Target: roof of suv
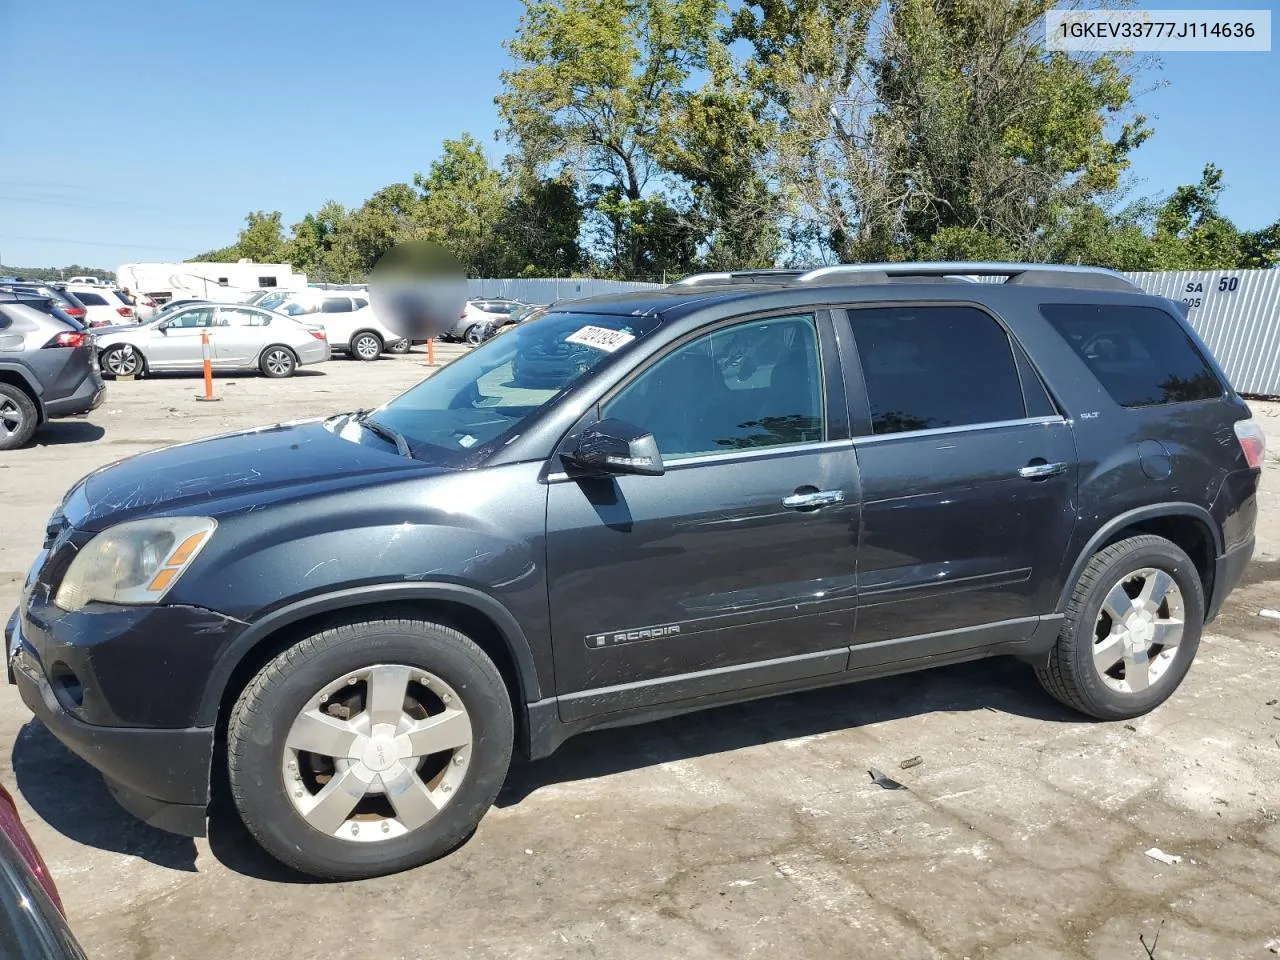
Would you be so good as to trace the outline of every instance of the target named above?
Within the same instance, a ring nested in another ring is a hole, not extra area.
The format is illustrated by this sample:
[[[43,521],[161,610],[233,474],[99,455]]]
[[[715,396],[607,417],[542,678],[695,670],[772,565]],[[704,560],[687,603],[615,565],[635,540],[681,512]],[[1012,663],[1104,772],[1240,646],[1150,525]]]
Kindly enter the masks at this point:
[[[1029,264],[970,262],[862,264],[817,268],[810,270],[761,270],[693,275],[663,287],[598,296],[556,304],[556,311],[632,315],[661,315],[670,320],[708,306],[758,300],[762,309],[817,303],[838,303],[889,299],[986,301],[1007,298],[1009,289],[1118,295],[1150,296],[1122,274],[1100,268]],[[988,282],[977,282],[978,277],[988,278]]]

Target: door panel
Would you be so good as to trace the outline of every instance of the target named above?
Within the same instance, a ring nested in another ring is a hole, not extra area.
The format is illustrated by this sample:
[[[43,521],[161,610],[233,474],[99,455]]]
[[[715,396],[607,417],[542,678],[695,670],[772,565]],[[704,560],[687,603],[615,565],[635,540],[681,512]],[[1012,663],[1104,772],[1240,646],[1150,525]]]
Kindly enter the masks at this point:
[[[171,318],[163,331],[156,331],[144,349],[148,364],[153,369],[180,368],[197,368],[203,364],[202,340],[201,335],[206,332],[210,335],[211,348],[216,339],[216,330],[212,327],[214,316],[214,307],[198,307],[180,311]]]
[[[913,636],[1038,615],[1053,609],[1052,583],[1074,525],[1075,450],[1070,428],[1061,417],[922,436],[909,434],[857,441],[857,450],[863,486],[863,536],[859,557],[858,643]],[[1036,461],[1067,464],[1065,471],[1039,479],[1023,478],[1018,470]]]
[[[663,477],[624,477],[561,482],[551,487],[548,509],[548,570],[558,689],[563,693],[833,650],[831,659],[812,663],[815,672],[843,671],[854,622],[859,494],[855,458],[847,441],[810,450],[672,467]],[[843,493],[845,502],[811,511],[783,507],[782,500],[805,486]]]
[[[847,364],[860,436],[855,439],[864,498],[858,574],[858,646],[949,631],[958,647],[985,645],[984,631],[966,629],[1026,619],[1020,627],[1000,627],[1002,641],[1021,628],[1029,637],[1039,616],[1054,610],[1056,574],[1076,521],[1077,456],[1070,425],[1060,416],[1031,365],[997,318],[973,304],[898,304],[846,310],[858,362]],[[913,656],[905,647],[897,656]]]
[[[678,346],[656,361],[602,405],[600,414],[651,429],[667,467],[664,476],[561,477],[552,482],[548,502],[547,559],[552,630],[562,717],[573,718],[686,698],[702,690],[755,685],[843,671],[855,621],[860,490],[856,458],[849,440],[842,382],[827,390],[821,366],[827,360],[840,378],[828,323],[820,339],[813,314],[733,323]]]
[[[265,344],[267,332],[266,315],[252,310],[237,308],[219,307],[217,316],[214,361],[218,365],[224,367],[246,366],[254,362]]]

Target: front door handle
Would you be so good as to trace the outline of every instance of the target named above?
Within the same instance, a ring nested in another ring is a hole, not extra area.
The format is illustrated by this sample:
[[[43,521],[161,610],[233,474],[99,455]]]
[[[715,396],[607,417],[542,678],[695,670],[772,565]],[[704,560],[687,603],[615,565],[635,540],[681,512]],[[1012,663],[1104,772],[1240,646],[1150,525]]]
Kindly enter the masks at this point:
[[[782,506],[791,509],[811,509],[844,502],[844,490],[829,490],[800,493],[796,493],[783,499]]]
[[[1030,479],[1042,479],[1060,474],[1066,471],[1068,467],[1067,462],[1056,462],[1052,463],[1040,461],[1031,463],[1018,470],[1019,477]]]

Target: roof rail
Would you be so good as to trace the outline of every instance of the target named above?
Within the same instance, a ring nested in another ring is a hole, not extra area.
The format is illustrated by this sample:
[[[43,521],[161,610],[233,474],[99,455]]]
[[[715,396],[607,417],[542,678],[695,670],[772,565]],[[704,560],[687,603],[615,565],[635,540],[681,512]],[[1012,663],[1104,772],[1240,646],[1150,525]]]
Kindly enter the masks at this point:
[[[745,283],[774,280],[781,281],[793,281],[806,273],[805,269],[764,268],[737,271],[707,272],[688,275],[674,282],[671,286],[690,286],[720,283]]]
[[[810,270],[797,278],[796,283],[830,282],[883,283],[892,277],[941,277],[1004,276],[1007,283],[1019,285],[1052,286],[1086,289],[1141,292],[1141,288],[1121,274],[1104,268],[1066,265],[959,261],[952,262],[842,264]]]

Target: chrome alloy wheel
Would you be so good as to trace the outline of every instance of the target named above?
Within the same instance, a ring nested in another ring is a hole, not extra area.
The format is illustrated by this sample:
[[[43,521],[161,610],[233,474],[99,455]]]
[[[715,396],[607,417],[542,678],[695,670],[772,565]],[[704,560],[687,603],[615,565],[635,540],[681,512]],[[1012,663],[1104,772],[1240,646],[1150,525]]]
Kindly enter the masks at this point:
[[[294,362],[292,354],[282,348],[274,348],[265,356],[263,361],[272,376],[283,377],[292,371]]]
[[[107,350],[103,358],[107,369],[113,376],[131,376],[136,375],[140,367],[140,358],[131,344],[124,344]]]
[[[1094,666],[1100,677],[1110,689],[1123,693],[1142,693],[1159,682],[1175,659],[1184,628],[1182,593],[1173,578],[1163,571],[1152,568],[1144,568],[1124,576],[1107,594],[1095,625],[1095,636],[1092,653]]]
[[[426,824],[450,801],[465,778],[470,763],[473,733],[471,720],[456,691],[438,677],[417,668],[395,664],[379,664],[348,673],[319,690],[299,712],[288,731],[282,763],[283,784],[295,809],[310,826],[326,834],[354,842],[373,842],[400,837]]]
[[[16,402],[4,396],[0,396],[0,438],[7,439],[16,435],[24,429],[25,423],[23,412]]]
[[[359,357],[364,360],[373,360],[378,358],[382,350],[382,346],[378,340],[372,335],[365,334],[358,337],[353,345],[354,350]]]

